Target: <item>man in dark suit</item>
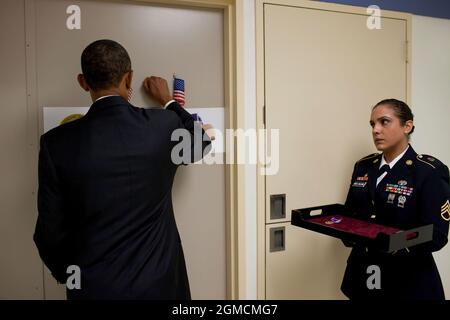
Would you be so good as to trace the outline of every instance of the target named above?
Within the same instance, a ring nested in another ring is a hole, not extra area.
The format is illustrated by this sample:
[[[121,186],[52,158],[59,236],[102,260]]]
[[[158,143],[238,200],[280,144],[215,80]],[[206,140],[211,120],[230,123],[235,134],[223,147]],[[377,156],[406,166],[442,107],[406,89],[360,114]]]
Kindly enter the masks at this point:
[[[40,138],[39,170],[38,217],[34,238],[42,259],[58,282],[65,283],[68,277],[67,268],[72,265],[78,266],[81,274],[81,289],[67,290],[68,299],[190,299],[190,291],[181,242],[174,217],[171,194],[173,182],[178,165],[199,160],[210,146],[210,142],[202,129],[197,127],[189,113],[171,98],[166,80],[156,77],[146,78],[144,86],[149,95],[166,107],[158,109],[143,109],[132,106],[127,100],[131,88],[132,76],[131,62],[127,52],[120,44],[110,40],[100,40],[92,43],[83,51],[81,59],[82,73],[77,77],[81,87],[90,93],[94,103],[83,118],[67,123],[49,131]],[[200,139],[182,142],[189,147],[175,154],[172,149],[181,142],[170,139],[174,130],[181,130],[193,139],[195,129],[199,132]]]

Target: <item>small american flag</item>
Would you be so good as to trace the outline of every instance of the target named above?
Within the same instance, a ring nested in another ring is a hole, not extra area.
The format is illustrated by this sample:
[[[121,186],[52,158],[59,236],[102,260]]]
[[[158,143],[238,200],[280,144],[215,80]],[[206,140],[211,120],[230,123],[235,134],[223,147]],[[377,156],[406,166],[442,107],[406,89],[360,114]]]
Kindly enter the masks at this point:
[[[186,105],[185,104],[185,85],[184,80],[178,78],[174,76],[173,98],[173,99],[182,106]]]

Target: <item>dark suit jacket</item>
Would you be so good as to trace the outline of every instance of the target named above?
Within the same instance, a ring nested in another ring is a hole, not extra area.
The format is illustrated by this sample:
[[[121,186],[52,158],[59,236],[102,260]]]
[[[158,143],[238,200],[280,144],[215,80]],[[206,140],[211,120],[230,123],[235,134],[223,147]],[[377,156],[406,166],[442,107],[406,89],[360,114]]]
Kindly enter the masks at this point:
[[[347,209],[359,218],[405,230],[433,223],[434,228],[432,241],[390,254],[378,252],[371,248],[363,248],[359,246],[354,246],[349,258],[342,286],[343,292],[350,298],[413,299],[443,299],[444,295],[441,280],[432,255],[433,251],[439,250],[446,245],[449,225],[448,216],[444,214],[443,209],[450,197],[449,178],[448,168],[436,158],[426,155],[418,155],[410,145],[409,149],[376,187],[376,182],[382,154],[376,154],[363,158],[355,164],[352,180],[346,203]],[[381,273],[381,289],[369,290],[366,283],[369,275],[366,268],[371,265],[379,266]]]
[[[78,265],[81,271],[81,289],[68,290],[68,299],[190,299],[190,292],[181,243],[174,217],[171,194],[173,182],[177,166],[171,159],[172,148],[179,142],[170,140],[174,129],[186,128],[190,135],[194,135],[194,123],[190,114],[175,102],[168,106],[168,110],[135,108],[120,96],[105,97],[94,103],[83,118],[57,127],[42,136],[39,163],[38,218],[34,238],[41,257],[56,279],[64,284],[67,277],[66,270],[69,265]],[[209,140],[200,144],[203,150],[211,145]]]

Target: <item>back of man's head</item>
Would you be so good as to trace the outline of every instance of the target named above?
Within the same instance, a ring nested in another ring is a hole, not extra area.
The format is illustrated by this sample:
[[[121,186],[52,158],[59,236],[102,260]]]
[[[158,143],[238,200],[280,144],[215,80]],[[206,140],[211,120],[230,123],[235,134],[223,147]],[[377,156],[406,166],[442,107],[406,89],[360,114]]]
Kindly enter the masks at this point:
[[[131,60],[125,48],[115,41],[109,40],[97,40],[86,47],[81,56],[81,68],[86,82],[93,91],[104,90],[118,87],[125,73],[131,71]]]

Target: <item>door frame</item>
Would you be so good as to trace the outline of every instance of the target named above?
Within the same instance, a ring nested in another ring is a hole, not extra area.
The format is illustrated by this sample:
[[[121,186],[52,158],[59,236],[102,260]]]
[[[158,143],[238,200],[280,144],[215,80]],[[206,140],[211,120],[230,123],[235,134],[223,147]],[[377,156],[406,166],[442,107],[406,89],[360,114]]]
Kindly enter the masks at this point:
[[[187,8],[217,9],[222,10],[224,19],[224,66],[225,128],[235,129],[244,127],[244,80],[243,63],[244,59],[243,50],[243,5],[242,0],[91,0],[104,2],[141,3]],[[225,192],[226,264],[226,299],[240,299],[245,298],[245,229],[244,202],[245,198],[244,179],[245,172],[241,166],[225,164]],[[34,30],[35,20],[35,0],[25,0],[26,55],[27,71],[27,125],[28,131],[27,140],[30,147],[29,154],[30,159],[38,159],[40,133],[43,132],[42,115],[37,103],[36,62],[36,42]],[[237,163],[239,149],[235,149],[231,156],[227,156],[233,163]],[[37,186],[35,186],[33,195],[37,194]],[[37,178],[37,172],[33,172],[33,178]]]
[[[186,7],[192,7],[208,9],[219,9],[223,11],[224,17],[224,67],[225,127],[233,130],[244,127],[244,80],[243,63],[244,59],[243,48],[243,0],[135,0],[134,1]],[[245,235],[244,231],[245,221],[244,211],[245,205],[245,190],[244,186],[245,172],[240,166],[225,164],[225,202],[226,254],[226,299],[245,299]],[[237,148],[231,155],[232,163],[238,163],[239,156]],[[230,155],[225,158],[230,159]]]
[[[265,75],[264,18],[264,7],[267,5],[276,5],[339,12],[370,16],[364,7],[358,7],[354,6],[320,2],[308,0],[255,0],[256,4],[255,12],[256,26],[256,121],[257,129],[265,129]],[[260,174],[265,169],[259,161],[257,167],[257,256],[257,299],[266,299],[266,192],[266,180],[264,175]],[[381,10],[381,17],[405,20],[407,25],[406,32],[406,39],[405,52],[407,64],[406,73],[406,81],[407,103],[409,103],[411,98],[411,36],[412,14],[386,10]],[[258,146],[265,150],[258,150],[258,154],[266,154],[265,145],[258,141]]]

